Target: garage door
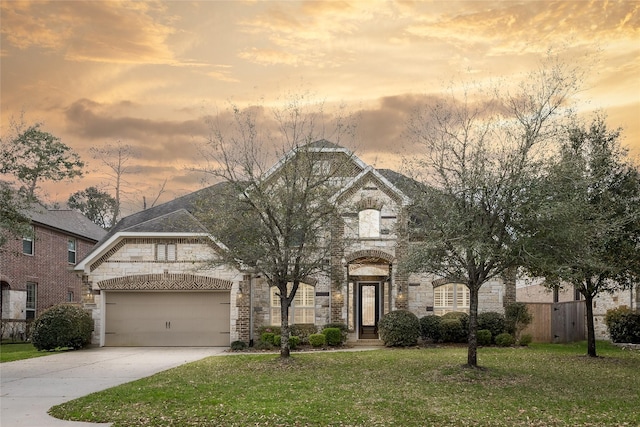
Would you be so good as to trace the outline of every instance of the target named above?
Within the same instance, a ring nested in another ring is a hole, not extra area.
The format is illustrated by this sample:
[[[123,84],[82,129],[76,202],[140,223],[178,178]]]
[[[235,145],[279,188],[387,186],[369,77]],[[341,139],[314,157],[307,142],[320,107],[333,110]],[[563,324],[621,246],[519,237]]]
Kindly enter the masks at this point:
[[[110,291],[105,293],[105,346],[230,346],[230,295],[229,291],[203,292],[118,292]]]

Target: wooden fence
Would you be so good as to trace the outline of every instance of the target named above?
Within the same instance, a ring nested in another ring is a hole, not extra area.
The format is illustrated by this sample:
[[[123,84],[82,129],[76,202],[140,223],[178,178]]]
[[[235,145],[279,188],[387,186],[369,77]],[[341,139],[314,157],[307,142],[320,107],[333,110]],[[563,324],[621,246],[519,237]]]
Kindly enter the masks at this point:
[[[578,341],[586,339],[585,305],[585,301],[570,301],[559,303],[525,303],[528,309],[533,318],[532,323],[521,333],[532,335],[533,342],[562,343]]]

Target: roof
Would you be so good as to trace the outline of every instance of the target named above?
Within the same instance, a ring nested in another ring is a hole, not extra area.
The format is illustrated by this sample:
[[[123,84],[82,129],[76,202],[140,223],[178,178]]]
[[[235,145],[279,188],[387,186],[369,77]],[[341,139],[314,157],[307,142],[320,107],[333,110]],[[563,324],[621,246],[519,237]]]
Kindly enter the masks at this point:
[[[208,230],[195,218],[194,214],[197,209],[197,202],[205,197],[214,197],[221,194],[228,185],[224,183],[219,183],[176,198],[167,202],[122,218],[100,241],[97,246],[108,240],[117,233],[122,232],[174,232],[203,233]]]
[[[80,212],[73,210],[48,210],[40,205],[36,205],[25,214],[33,222],[87,239],[95,242],[100,240],[107,232],[96,224],[91,221]]]

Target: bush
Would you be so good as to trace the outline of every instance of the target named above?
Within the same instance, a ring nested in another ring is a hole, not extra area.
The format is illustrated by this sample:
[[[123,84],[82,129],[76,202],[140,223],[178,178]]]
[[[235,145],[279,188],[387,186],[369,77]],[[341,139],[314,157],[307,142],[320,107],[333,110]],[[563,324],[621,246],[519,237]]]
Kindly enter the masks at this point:
[[[311,345],[311,346],[316,348],[320,347],[324,347],[326,343],[326,338],[324,334],[310,334],[308,338]]]
[[[276,335],[272,332],[263,332],[261,335],[260,341],[265,344],[276,345],[275,342],[275,337],[280,337],[280,334]]]
[[[300,343],[301,340],[300,337],[296,336],[290,336],[289,339],[289,348],[292,350],[296,349]]]
[[[328,324],[323,327],[326,328],[336,328],[340,329],[342,337],[342,343],[344,343],[347,341],[349,329],[347,325],[344,323],[338,322],[334,322]]]
[[[463,327],[461,322],[459,318],[446,318],[442,317],[440,330],[441,332],[441,338],[442,342],[459,343],[466,342],[468,335],[468,330]]]
[[[478,345],[484,346],[488,346],[491,345],[492,341],[492,333],[490,330],[486,329],[482,329],[477,331],[477,339]]]
[[[94,325],[91,316],[88,312],[77,306],[62,304],[51,307],[43,312],[34,322],[31,337],[31,341],[37,350],[53,350],[57,348],[69,348],[78,349],[90,343]]]
[[[516,338],[518,337],[524,328],[531,323],[532,317],[527,308],[525,303],[518,302],[509,304],[505,308],[505,330]]]
[[[519,345],[522,346],[528,346],[532,341],[532,335],[528,334],[525,334],[521,336],[518,342]]]
[[[640,313],[634,311],[625,307],[620,307],[620,308],[608,310],[605,317],[605,322],[609,330],[609,333],[612,341],[618,343],[640,343]]]
[[[463,312],[450,312],[445,314],[441,317],[444,319],[457,319],[460,321],[462,328],[466,331],[468,331],[469,327],[469,316],[467,313]],[[466,342],[466,337],[465,340]]]
[[[262,326],[257,329],[257,336],[261,337],[263,333],[267,332],[268,333],[272,333],[275,335],[281,335],[281,327],[279,326]]]
[[[515,342],[515,341],[514,337],[510,334],[505,332],[498,335],[495,339],[496,344],[499,346],[503,347],[507,347],[512,346]]]
[[[409,311],[405,310],[396,310],[388,313],[381,318],[378,324],[378,330],[381,338],[385,345],[389,347],[396,346],[410,346],[415,345],[420,334],[420,324],[416,315]]]
[[[421,336],[424,341],[430,341],[435,343],[440,342],[441,338],[441,325],[442,317],[435,315],[428,315],[423,317],[419,319]]]
[[[308,343],[308,337],[312,334],[317,333],[317,327],[313,324],[297,324],[295,325],[291,325],[290,332],[291,336],[296,336],[300,338],[300,343]]]
[[[247,348],[247,344],[243,341],[233,341],[231,344],[231,350],[234,351],[241,351]]]
[[[274,347],[280,348],[281,344],[281,335],[274,335],[272,344],[273,344]]]
[[[496,337],[500,334],[506,331],[505,328],[505,317],[503,314],[496,312],[483,312],[478,315],[478,330],[490,330],[492,337]]]
[[[322,334],[326,337],[326,341],[327,345],[332,346],[338,346],[342,344],[342,333],[339,328],[326,328],[322,330]]]

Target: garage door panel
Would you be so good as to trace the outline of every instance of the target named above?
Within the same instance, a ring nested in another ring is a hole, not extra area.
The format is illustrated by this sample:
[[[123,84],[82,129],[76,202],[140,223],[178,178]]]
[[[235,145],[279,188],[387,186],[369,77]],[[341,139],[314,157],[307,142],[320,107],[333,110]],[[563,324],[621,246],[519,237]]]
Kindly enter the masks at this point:
[[[230,292],[137,292],[105,292],[106,314],[105,345],[110,346],[228,346],[230,341]]]

